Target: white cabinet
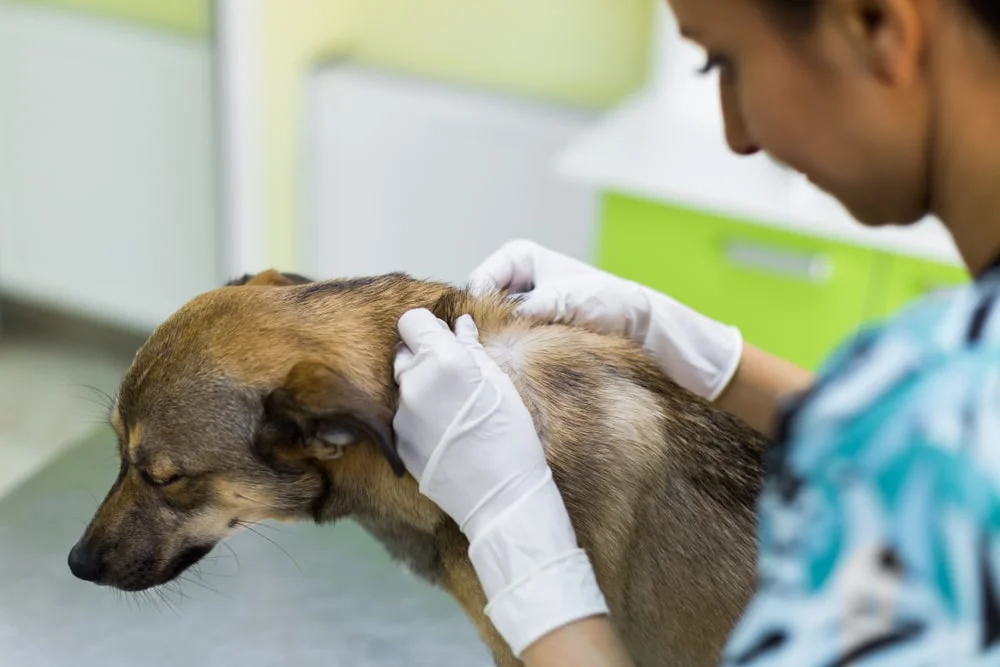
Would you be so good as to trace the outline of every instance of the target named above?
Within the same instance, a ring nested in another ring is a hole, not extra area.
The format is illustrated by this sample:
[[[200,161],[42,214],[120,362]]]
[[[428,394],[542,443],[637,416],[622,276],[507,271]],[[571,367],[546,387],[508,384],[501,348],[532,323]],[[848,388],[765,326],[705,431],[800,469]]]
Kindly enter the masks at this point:
[[[306,220],[304,228],[303,271],[318,278],[405,271],[419,277],[462,282],[479,261],[509,238],[523,236],[575,257],[590,259],[594,242],[595,200],[592,190],[557,178],[552,167],[555,156],[593,120],[589,114],[445,85],[383,74],[349,66],[335,66],[315,73],[310,83],[308,107]]]
[[[52,10],[0,5],[0,288],[3,292],[134,327],[153,327],[195,294],[219,285],[222,278],[217,257],[216,165],[210,46],[207,42]]]

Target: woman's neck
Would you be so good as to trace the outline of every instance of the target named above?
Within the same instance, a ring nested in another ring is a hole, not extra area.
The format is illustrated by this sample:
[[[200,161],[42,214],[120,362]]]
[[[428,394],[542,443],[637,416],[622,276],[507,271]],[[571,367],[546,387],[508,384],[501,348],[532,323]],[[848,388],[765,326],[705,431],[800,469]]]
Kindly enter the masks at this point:
[[[1000,57],[992,43],[967,43],[961,47],[941,50],[957,54],[950,62],[940,62],[936,78],[939,82],[934,162],[936,166],[931,185],[932,211],[948,228],[965,263],[974,277],[980,275],[1000,252],[1000,121]],[[960,36],[968,41],[968,33]]]

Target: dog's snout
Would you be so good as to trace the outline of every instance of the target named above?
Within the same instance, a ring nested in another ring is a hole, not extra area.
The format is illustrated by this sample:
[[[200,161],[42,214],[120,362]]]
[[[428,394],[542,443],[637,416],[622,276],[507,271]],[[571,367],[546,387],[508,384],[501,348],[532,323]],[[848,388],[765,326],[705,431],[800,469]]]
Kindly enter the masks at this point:
[[[77,542],[71,550],[68,557],[68,564],[73,575],[82,580],[90,582],[97,582],[101,580],[104,574],[104,566],[102,561],[93,550],[86,547],[82,542]]]

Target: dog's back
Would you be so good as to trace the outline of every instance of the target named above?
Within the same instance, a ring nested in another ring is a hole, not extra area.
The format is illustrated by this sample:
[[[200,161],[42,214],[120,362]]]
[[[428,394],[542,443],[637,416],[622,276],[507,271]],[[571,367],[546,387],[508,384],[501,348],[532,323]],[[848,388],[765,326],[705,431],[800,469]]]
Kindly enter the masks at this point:
[[[506,306],[461,294],[449,296],[453,302],[435,309],[448,321],[467,311],[480,325],[481,339],[490,356],[510,375],[533,416],[582,545],[590,554],[615,621],[639,666],[716,664],[720,647],[751,593],[755,560],[754,504],[760,481],[763,438],[734,419],[668,380],[646,354],[630,341],[561,325],[543,325],[510,318]]]

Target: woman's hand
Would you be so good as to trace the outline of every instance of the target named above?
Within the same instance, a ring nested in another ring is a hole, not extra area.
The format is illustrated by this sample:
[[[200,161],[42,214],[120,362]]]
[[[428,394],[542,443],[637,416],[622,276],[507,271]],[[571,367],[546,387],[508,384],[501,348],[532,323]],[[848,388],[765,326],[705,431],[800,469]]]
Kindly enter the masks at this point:
[[[398,352],[394,371],[401,395],[395,423],[401,457],[425,494],[455,520],[470,542],[469,555],[489,601],[485,612],[518,657],[546,634],[581,620],[607,614],[607,606],[586,553],[580,549],[567,512],[548,465],[533,420],[510,379],[479,344],[477,327],[467,315],[456,322],[456,334],[427,310],[406,312],[397,325],[405,346]]]
[[[627,336],[645,347],[658,362],[665,373],[681,386],[709,400],[714,400],[724,391],[738,368],[743,352],[743,342],[739,330],[706,317],[666,296],[636,283],[612,275],[542,247],[532,241],[516,240],[507,243],[482,263],[470,276],[474,291],[497,289],[525,296],[518,312],[555,322],[584,325],[602,332]]]
[[[497,289],[524,296],[518,312],[553,322],[574,323],[603,332],[627,336],[644,347],[657,362],[666,375],[695,394],[712,401],[766,436],[772,436],[781,403],[790,394],[806,388],[813,381],[810,373],[788,362],[744,342],[739,331],[705,316],[663,294],[546,249],[530,241],[510,241],[483,262],[471,275],[473,289],[478,291]]]

